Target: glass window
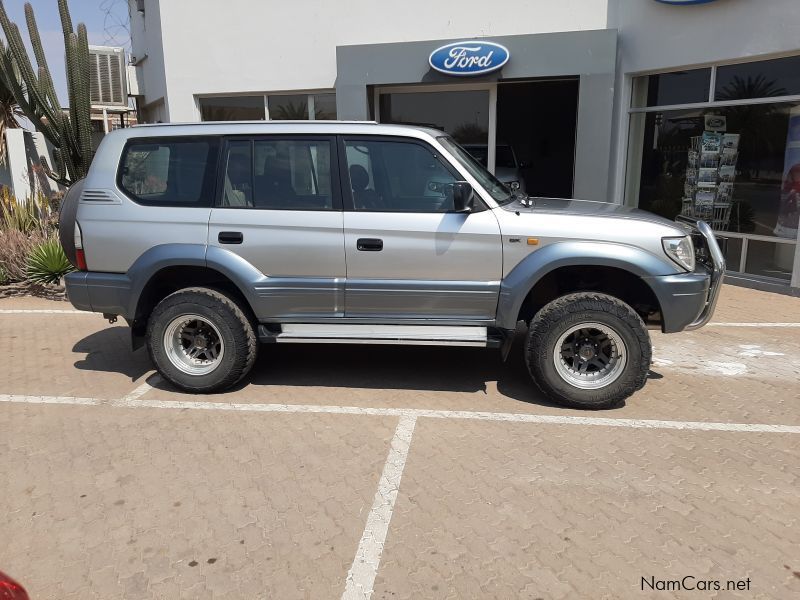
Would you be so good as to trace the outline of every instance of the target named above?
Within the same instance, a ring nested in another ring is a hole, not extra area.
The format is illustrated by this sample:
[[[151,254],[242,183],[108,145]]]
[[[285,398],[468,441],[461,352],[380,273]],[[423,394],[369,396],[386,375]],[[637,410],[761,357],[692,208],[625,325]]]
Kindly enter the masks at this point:
[[[225,176],[223,185],[222,206],[231,207],[248,207],[278,210],[331,210],[333,206],[331,174],[331,157],[330,142],[326,140],[257,140],[252,141],[233,141],[229,143],[225,163]]]
[[[314,116],[315,120],[334,120],[337,118],[336,97],[334,93],[329,93],[325,94],[317,94],[313,95],[314,105]]]
[[[717,68],[715,91],[715,99],[720,101],[729,100],[772,97],[800,94],[800,56],[723,66]]]
[[[253,207],[252,146],[252,141],[229,141],[225,165],[225,176],[223,184],[222,201],[222,207]]]
[[[777,243],[753,240],[749,240],[747,252],[746,265],[744,272],[762,276],[783,279],[787,281],[791,280],[792,268],[794,258],[795,244]]]
[[[211,206],[216,166],[217,142],[214,138],[194,139],[178,140],[170,139],[134,140],[128,143],[121,158],[120,177],[120,188],[139,203],[169,206]]]
[[[406,124],[430,127],[448,133],[458,142],[464,144],[488,144],[489,114],[489,92],[485,90],[478,91],[422,92],[381,94],[379,101],[381,122]]]
[[[644,209],[672,218],[683,211],[694,210],[696,215],[710,221],[716,230],[737,232],[796,239],[800,201],[800,103],[775,103],[632,114],[629,174],[640,177],[628,186],[629,199]]]
[[[452,138],[446,137],[439,137],[438,140],[480,184],[492,197],[495,201],[502,205],[509,203],[515,198],[510,190],[484,167],[473,155],[455,142]]]
[[[418,143],[400,142],[347,140],[345,144],[350,183],[355,209],[369,211],[413,212],[446,212],[454,210],[453,187],[456,178],[431,149]]]
[[[308,96],[304,94],[302,95],[272,95],[268,97],[268,102],[269,116],[270,120],[308,120]]]
[[[726,268],[731,271],[742,271],[741,258],[741,251],[743,242],[741,238],[726,238],[722,236],[717,236],[725,255]]]
[[[264,95],[254,96],[214,97],[199,98],[199,103],[202,121],[265,120]]]
[[[709,94],[711,68],[698,69],[658,74],[634,78],[633,85],[633,104],[635,108],[691,103],[708,102]]]

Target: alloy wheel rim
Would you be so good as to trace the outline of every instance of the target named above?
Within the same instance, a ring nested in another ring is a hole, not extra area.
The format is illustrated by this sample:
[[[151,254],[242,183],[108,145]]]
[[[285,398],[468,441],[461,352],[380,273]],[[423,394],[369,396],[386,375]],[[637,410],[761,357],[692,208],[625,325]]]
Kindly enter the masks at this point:
[[[163,341],[164,350],[171,363],[181,371],[189,375],[198,376],[209,374],[217,368],[223,358],[225,347],[221,334],[215,325],[205,318],[194,314],[180,316],[172,320],[165,330]]]
[[[578,389],[599,389],[607,386],[617,380],[624,370],[627,362],[627,351],[621,336],[610,326],[595,322],[587,322],[572,326],[559,337],[554,349],[553,358],[556,371],[563,380]]]

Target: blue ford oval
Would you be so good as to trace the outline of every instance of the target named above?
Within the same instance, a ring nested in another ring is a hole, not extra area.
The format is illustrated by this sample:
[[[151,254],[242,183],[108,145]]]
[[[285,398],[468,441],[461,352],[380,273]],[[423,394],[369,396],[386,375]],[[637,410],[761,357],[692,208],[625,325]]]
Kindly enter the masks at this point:
[[[489,73],[499,69],[507,63],[510,57],[508,49],[501,45],[493,42],[472,40],[452,43],[439,47],[430,54],[429,63],[433,69],[446,74],[460,76],[474,76]]]

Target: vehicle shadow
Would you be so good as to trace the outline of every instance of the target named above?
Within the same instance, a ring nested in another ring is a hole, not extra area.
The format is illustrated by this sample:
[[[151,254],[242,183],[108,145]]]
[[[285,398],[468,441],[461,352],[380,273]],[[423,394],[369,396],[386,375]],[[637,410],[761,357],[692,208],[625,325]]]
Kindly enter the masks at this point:
[[[260,347],[258,359],[252,371],[233,391],[252,386],[326,387],[459,392],[470,393],[487,392],[487,382],[497,382],[498,393],[513,400],[530,404],[560,408],[546,399],[531,380],[523,357],[524,332],[518,332],[507,360],[503,363],[499,351],[479,348],[455,347],[328,344],[265,344]],[[133,381],[154,368],[145,350],[131,351],[129,332],[126,327],[111,327],[89,335],[74,346],[73,351],[86,354],[85,358],[75,362],[75,367],[84,370],[122,373]],[[150,383],[157,389],[174,392],[175,388],[165,381],[155,378]]]
[[[73,346],[72,351],[81,354],[87,354],[84,358],[78,360],[73,364],[77,369],[90,371],[120,373],[134,381],[138,379],[153,368],[145,349],[140,349],[135,352],[131,350],[130,331],[126,326],[104,328],[80,340]]]

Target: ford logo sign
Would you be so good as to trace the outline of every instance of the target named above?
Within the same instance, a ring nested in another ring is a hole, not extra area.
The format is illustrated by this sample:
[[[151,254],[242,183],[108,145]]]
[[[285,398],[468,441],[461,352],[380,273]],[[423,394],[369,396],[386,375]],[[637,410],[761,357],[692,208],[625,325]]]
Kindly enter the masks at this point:
[[[463,41],[449,44],[439,47],[430,54],[429,61],[430,66],[437,71],[450,75],[463,76],[474,76],[489,73],[500,69],[508,62],[510,55],[509,50],[500,44],[484,41]]]

